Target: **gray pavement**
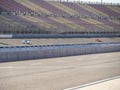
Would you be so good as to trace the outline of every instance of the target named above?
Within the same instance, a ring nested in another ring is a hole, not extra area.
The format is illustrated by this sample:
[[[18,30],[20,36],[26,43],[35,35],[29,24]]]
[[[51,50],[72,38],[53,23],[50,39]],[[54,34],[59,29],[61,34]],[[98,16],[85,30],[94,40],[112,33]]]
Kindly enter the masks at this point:
[[[120,74],[120,52],[116,52],[112,53],[99,54],[85,55],[68,57],[54,58],[48,59],[32,60],[26,61],[10,62],[4,63],[0,63],[0,90],[61,90],[72,87],[80,85],[103,79],[108,78],[115,76],[119,76]]]

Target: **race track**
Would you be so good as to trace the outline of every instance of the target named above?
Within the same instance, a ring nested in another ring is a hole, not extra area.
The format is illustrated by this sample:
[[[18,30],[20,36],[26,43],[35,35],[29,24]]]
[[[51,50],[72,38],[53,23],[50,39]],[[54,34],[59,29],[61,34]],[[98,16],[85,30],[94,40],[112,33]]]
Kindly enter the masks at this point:
[[[25,39],[0,39],[0,46],[25,46],[28,45],[26,46],[31,45],[52,45],[57,44],[55,45],[68,44],[74,44],[89,43],[100,43],[102,42],[96,42],[96,39],[99,39],[97,38],[59,38],[55,39],[49,38],[51,39],[28,39],[26,40],[30,40],[30,44],[23,44],[22,41],[23,40]],[[102,43],[111,42],[120,42],[120,38],[99,38],[101,41],[103,42]]]
[[[86,55],[76,56],[68,57],[54,58],[48,59],[32,60],[28,61],[10,62],[4,63],[0,63],[0,90],[60,90],[76,86],[99,80],[112,77],[115,76],[119,76],[120,74],[120,52],[115,52],[113,53],[98,54]]]

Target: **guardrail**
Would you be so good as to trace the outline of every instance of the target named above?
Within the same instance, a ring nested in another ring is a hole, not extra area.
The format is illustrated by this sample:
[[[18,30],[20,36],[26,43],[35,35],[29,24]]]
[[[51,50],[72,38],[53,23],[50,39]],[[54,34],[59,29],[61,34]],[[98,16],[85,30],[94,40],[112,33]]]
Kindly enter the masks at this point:
[[[50,45],[34,46],[18,46],[4,47],[0,47],[0,62],[12,61],[25,60],[39,59],[44,58],[52,58],[56,57],[71,56],[77,55],[90,54],[103,53],[112,52],[116,52],[120,51],[120,44],[119,42],[117,43],[96,43],[80,44],[73,44],[57,45]]]

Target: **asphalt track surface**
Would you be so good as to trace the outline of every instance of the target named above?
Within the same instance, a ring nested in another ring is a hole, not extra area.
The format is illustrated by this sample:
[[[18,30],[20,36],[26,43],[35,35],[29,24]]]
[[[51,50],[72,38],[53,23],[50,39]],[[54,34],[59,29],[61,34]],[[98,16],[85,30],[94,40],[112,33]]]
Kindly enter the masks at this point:
[[[67,57],[56,58],[46,59],[32,60],[26,61],[10,62],[4,63],[0,63],[0,90],[62,90],[68,88],[69,88],[96,81],[120,75],[120,52],[115,52],[113,53],[94,54],[88,55],[75,56]]]
[[[31,45],[51,45],[56,44],[56,45],[60,44],[58,45],[63,44],[74,44],[89,43],[101,43],[101,42],[96,42],[96,40],[97,38],[67,38],[61,39],[63,38],[58,38],[56,39],[28,39],[26,40],[30,40],[30,44],[22,44],[22,40],[25,40],[23,39],[0,39],[0,46],[24,46],[28,45],[26,46]],[[102,41],[102,43],[107,42],[120,42],[120,38],[98,38]]]

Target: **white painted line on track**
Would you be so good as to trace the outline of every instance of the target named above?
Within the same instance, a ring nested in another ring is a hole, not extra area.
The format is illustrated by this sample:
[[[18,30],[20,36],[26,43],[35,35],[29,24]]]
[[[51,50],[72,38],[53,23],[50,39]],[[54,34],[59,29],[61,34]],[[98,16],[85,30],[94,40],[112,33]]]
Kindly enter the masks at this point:
[[[33,65],[39,65],[43,63],[32,63],[34,64],[30,64]]]
[[[1,69],[8,68],[16,68],[12,66],[3,66],[5,67],[0,67],[0,69],[3,68]]]
[[[120,78],[120,76],[117,76],[113,77],[101,80],[94,82],[93,82],[86,84],[74,87],[65,89],[63,90],[77,90],[77,89],[89,86],[97,84],[108,81],[115,79],[116,79]]]
[[[0,67],[0,69],[8,69],[21,68],[27,68],[29,66],[3,66],[5,67]]]

